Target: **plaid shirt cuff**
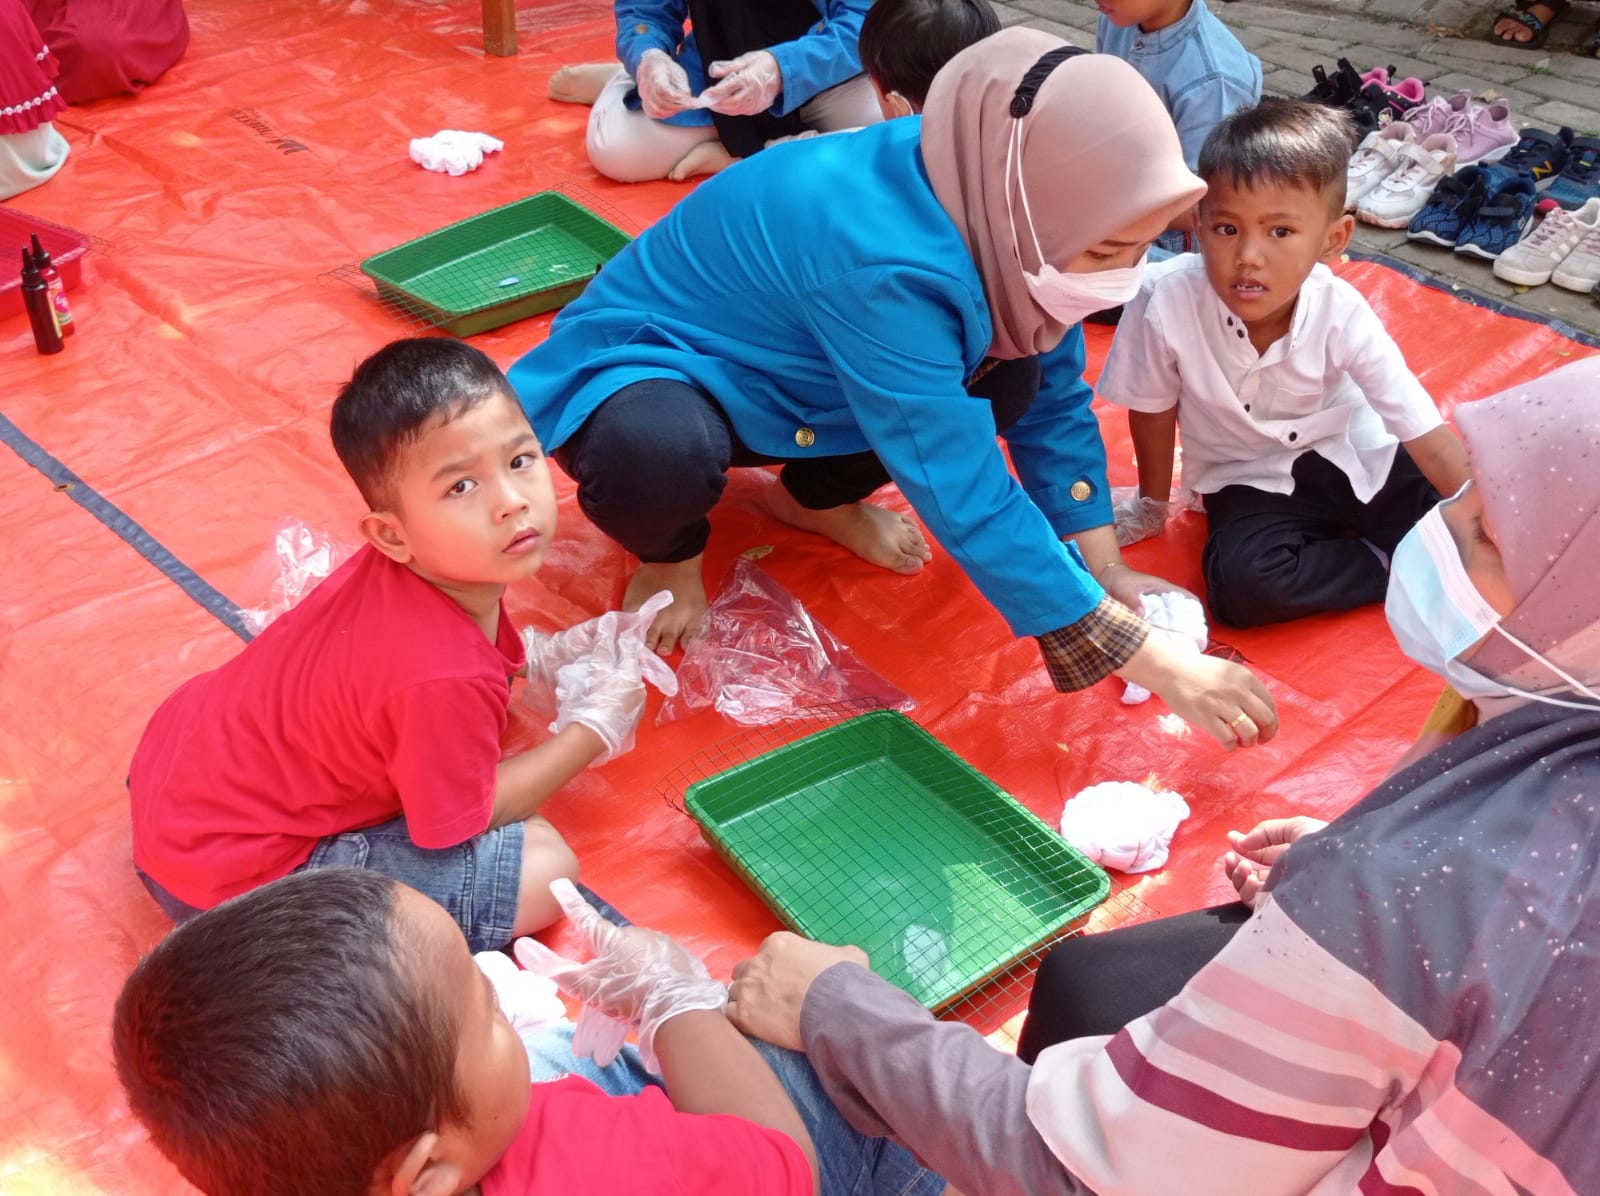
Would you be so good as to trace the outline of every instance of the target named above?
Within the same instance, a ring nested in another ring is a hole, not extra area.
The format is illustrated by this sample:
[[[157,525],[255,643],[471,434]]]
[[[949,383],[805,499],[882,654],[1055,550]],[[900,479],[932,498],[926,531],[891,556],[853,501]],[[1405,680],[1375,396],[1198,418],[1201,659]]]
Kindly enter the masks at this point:
[[[1072,692],[1091,686],[1121,667],[1144,643],[1150,631],[1148,623],[1115,599],[1105,595],[1094,609],[1072,625],[1036,637],[1053,686],[1060,692]]]

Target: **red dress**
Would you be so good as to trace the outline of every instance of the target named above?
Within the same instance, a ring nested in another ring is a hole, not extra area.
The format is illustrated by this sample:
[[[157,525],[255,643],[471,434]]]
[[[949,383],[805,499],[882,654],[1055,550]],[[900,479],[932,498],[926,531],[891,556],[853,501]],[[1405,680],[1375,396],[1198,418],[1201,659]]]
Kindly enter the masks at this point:
[[[189,27],[181,0],[23,0],[44,40],[60,63],[58,85],[67,102],[78,104],[105,97],[137,92],[155,81],[183,56],[189,41]],[[16,0],[0,0],[1,5]]]
[[[57,88],[58,64],[20,0],[0,0],[0,135],[28,132],[49,121],[67,106]]]

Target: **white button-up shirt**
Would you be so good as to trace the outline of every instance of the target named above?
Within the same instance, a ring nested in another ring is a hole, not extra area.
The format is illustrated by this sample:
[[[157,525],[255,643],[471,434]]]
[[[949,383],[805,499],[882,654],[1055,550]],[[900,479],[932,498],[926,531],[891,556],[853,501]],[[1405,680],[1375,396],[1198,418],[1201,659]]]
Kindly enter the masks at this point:
[[[1185,488],[1204,495],[1236,483],[1283,495],[1293,492],[1292,466],[1301,454],[1314,450],[1345,472],[1359,501],[1368,502],[1388,478],[1398,441],[1410,441],[1443,423],[1438,410],[1361,294],[1319,262],[1302,286],[1288,334],[1258,355],[1244,326],[1209,286],[1200,256],[1191,253],[1151,268],[1137,298],[1127,305],[1096,389],[1100,397],[1131,410],[1152,413],[1178,408]]]

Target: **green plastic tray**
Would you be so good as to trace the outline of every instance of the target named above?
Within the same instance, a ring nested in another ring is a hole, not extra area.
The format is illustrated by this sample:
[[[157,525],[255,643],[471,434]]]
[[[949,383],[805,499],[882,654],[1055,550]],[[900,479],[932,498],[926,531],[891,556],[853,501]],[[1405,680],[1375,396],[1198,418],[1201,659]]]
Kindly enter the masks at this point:
[[[875,711],[833,726],[694,784],[686,791],[686,806],[714,847],[790,928],[822,942],[857,944],[868,952],[875,971],[938,1012],[1051,939],[1108,894],[1109,877],[1037,817],[916,724],[894,711]]]
[[[464,337],[562,306],[578,296],[601,267],[632,239],[627,234],[558,192],[543,192],[456,223],[365,259],[359,268],[374,281],[381,298],[456,336]]]

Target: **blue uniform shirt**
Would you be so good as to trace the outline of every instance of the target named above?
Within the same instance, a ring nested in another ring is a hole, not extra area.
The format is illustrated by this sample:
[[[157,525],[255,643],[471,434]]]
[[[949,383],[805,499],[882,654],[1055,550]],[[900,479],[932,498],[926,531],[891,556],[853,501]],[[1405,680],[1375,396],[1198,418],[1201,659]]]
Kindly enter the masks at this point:
[[[780,117],[804,105],[818,94],[862,73],[858,50],[859,33],[870,0],[813,0],[821,18],[808,34],[793,41],[767,47],[778,62],[784,86],[770,112]],[[691,91],[697,94],[711,83],[692,33],[684,32],[689,10],[686,0],[616,0],[614,11],[617,24],[617,58],[636,79],[640,57],[649,49],[659,49],[674,57],[685,70]],[[705,109],[691,109],[667,118],[666,123],[683,126],[711,125],[713,115]]]
[[[1208,8],[1205,0],[1193,0],[1187,13],[1171,26],[1146,34],[1136,24],[1121,28],[1102,15],[1097,22],[1096,50],[1128,61],[1155,90],[1173,118],[1188,167],[1196,169],[1200,147],[1208,134],[1223,117],[1259,101],[1262,83],[1261,63]]]
[[[1019,635],[1037,635],[1076,623],[1105,594],[1061,535],[1111,523],[1103,444],[1082,375],[1083,339],[1076,327],[1044,363],[1046,381],[1030,411],[1006,435],[1024,489],[1012,475],[997,444],[991,405],[964,388],[992,341],[991,321],[979,275],[959,232],[935,196],[921,159],[919,118],[903,118],[859,131],[775,146],[706,181],[604,267],[582,296],[558,315],[547,341],[517,360],[508,375],[545,447],[558,448],[610,394],[645,378],[673,378],[700,386],[724,409],[743,443],[763,455],[795,459],[875,451],[928,528]]]

